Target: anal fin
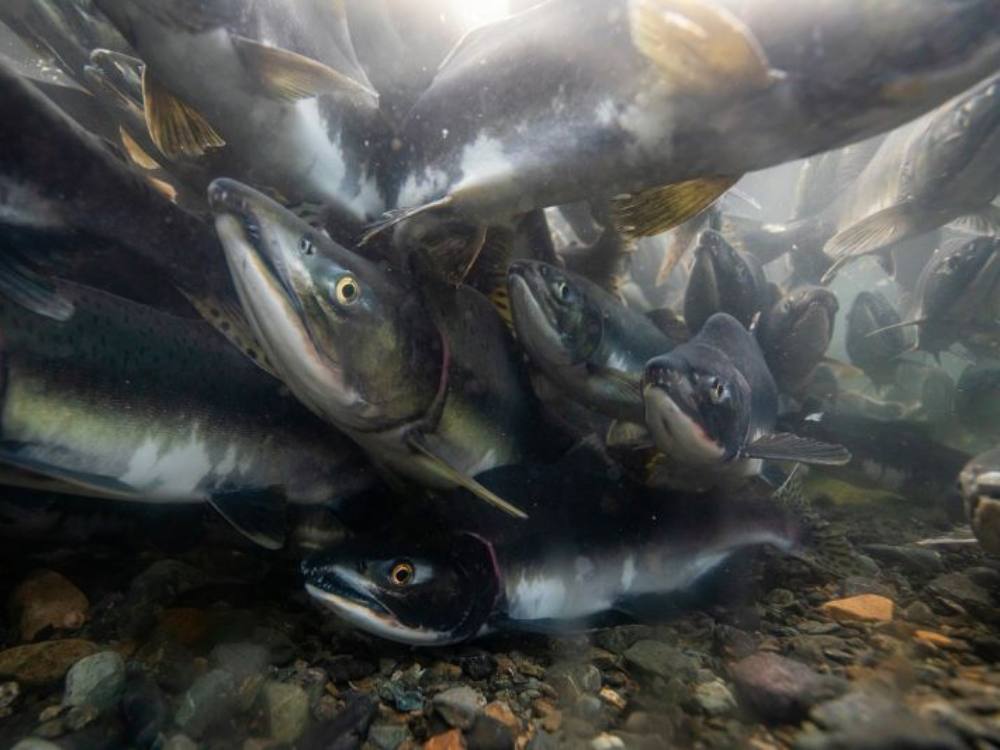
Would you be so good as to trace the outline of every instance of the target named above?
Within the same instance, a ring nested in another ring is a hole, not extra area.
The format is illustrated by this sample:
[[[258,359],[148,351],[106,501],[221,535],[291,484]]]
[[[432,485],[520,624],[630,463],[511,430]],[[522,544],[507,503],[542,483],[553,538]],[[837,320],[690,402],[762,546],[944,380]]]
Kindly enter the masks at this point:
[[[833,265],[826,271],[821,280],[824,285],[830,282],[842,266],[857,258],[875,253],[916,234],[921,233],[923,221],[922,212],[914,204],[897,204],[867,217],[830,238],[823,248],[823,252],[834,259]]]
[[[237,491],[213,495],[209,502],[235,529],[255,543],[265,548],[275,550],[284,547],[286,532],[286,509],[284,496],[275,490],[265,489],[256,491]]]
[[[147,66],[143,71],[142,84],[144,114],[151,140],[163,154],[169,158],[202,156],[210,149],[225,146],[225,141],[199,112],[179,99],[166,89],[152,74]]]
[[[643,190],[637,193],[618,196],[611,200],[612,220],[617,231],[627,238],[632,239],[656,235],[673,228],[692,218],[709,207],[738,181],[739,177],[723,176],[701,178]]]
[[[58,321],[65,321],[72,317],[75,310],[73,303],[61,295],[53,283],[48,279],[17,259],[16,253],[8,250],[0,254],[0,295],[30,311]]]

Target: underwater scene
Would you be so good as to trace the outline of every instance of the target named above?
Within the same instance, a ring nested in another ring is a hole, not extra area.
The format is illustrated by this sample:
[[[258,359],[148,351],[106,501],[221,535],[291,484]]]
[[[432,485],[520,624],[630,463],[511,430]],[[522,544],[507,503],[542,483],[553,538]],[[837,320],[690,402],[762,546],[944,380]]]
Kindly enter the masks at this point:
[[[983,750],[1000,746],[1000,0],[0,0],[0,748],[22,750],[631,750]]]

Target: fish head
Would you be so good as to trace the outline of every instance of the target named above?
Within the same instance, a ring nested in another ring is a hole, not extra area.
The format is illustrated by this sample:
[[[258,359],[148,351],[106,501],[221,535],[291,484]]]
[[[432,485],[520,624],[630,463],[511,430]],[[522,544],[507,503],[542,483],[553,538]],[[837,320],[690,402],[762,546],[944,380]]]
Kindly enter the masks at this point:
[[[693,341],[676,348],[668,354],[653,358],[647,364],[643,374],[642,389],[647,425],[658,447],[670,457],[686,463],[708,465],[730,461],[736,457],[746,440],[750,427],[750,388],[745,378],[720,350]]]
[[[1000,554],[1000,448],[995,448],[974,458],[965,466],[960,474],[959,481],[967,514],[974,532],[985,550],[992,554]]]
[[[761,332],[762,345],[769,350],[771,356],[803,376],[808,374],[818,363],[825,353],[832,339],[839,303],[835,294],[826,288],[815,286],[804,286],[787,295],[772,306],[765,319]]]
[[[302,567],[308,593],[318,602],[359,629],[390,640],[412,645],[441,645],[465,640],[480,632],[492,613],[500,592],[499,568],[492,546],[476,534],[459,533],[443,539],[388,540],[383,537],[350,540],[304,561]]]
[[[340,245],[259,192],[232,180],[218,179],[209,187],[209,202],[215,214],[215,223],[243,309],[280,376],[301,401],[339,426],[365,431],[379,429],[422,414],[437,394],[443,361],[441,337],[432,321],[423,313],[415,294],[377,264]]]
[[[513,262],[508,271],[508,285],[514,325],[519,339],[535,360],[559,366],[568,366],[582,363],[599,347],[603,333],[603,317],[590,298],[590,282],[555,266],[541,261],[521,261]]]
[[[1000,240],[989,237],[978,237],[939,253],[927,266],[920,284],[921,318],[947,318],[952,307],[971,286],[987,266],[1000,246]]]
[[[932,120],[928,134],[928,145],[917,157],[923,160],[926,168],[939,171],[945,164],[950,172],[956,169],[956,165],[966,165],[992,154],[1000,140],[1000,76],[995,76],[967,92],[954,106],[942,107],[939,115]]]

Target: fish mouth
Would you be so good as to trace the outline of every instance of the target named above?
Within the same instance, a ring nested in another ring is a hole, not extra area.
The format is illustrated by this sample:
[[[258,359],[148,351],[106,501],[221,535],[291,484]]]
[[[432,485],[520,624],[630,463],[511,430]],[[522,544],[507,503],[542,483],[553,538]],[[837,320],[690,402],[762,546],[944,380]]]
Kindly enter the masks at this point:
[[[388,640],[409,645],[445,645],[453,640],[448,633],[406,625],[374,595],[369,590],[369,584],[357,574],[348,568],[338,565],[326,569],[322,587],[310,581],[308,571],[305,589],[312,598],[355,627]]]
[[[692,463],[710,464],[722,461],[726,452],[725,448],[709,435],[699,420],[694,390],[681,374],[665,368],[649,368],[645,376],[642,391],[647,425],[657,444],[668,456],[680,458]]]

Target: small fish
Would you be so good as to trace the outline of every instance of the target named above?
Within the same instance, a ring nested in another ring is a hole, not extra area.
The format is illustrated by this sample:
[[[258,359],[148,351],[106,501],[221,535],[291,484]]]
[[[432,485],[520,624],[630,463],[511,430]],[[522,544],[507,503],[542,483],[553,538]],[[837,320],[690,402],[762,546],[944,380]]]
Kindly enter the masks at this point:
[[[845,465],[822,467],[821,471],[855,485],[883,490],[922,504],[942,506],[946,498],[954,491],[955,477],[969,458],[968,454],[950,447],[936,439],[931,426],[906,419],[904,414],[888,420],[868,416],[827,411],[820,421],[789,420],[787,427],[813,439],[843,444],[851,453],[851,461]]]
[[[960,376],[955,389],[955,415],[963,426],[991,439],[1000,439],[1000,367],[994,364],[985,363],[967,367]]]
[[[856,187],[845,195],[836,208],[836,234],[826,241],[823,251],[835,261],[822,280],[827,284],[845,264],[864,256],[878,253],[884,258],[897,243],[960,220],[980,234],[1000,233],[1000,213],[991,203],[1000,190],[1000,168],[992,157],[1000,147],[1000,77],[993,76],[930,113],[890,135],[883,143],[859,178]]]
[[[742,478],[759,473],[762,460],[840,465],[850,461],[850,455],[843,447],[775,431],[778,403],[778,392],[757,341],[738,321],[724,313],[717,313],[707,321],[697,336],[647,363],[642,380],[646,426],[668,462],[696,475],[696,481],[704,486],[734,478]]]
[[[740,498],[748,502],[731,503],[719,498],[695,503],[624,488],[586,470],[576,472],[576,482],[563,471],[558,478],[534,477],[529,486],[539,505],[547,504],[539,493],[564,493],[567,483],[575,486],[572,521],[535,522],[513,534],[495,530],[455,528],[447,533],[422,533],[423,524],[414,525],[405,533],[367,535],[330,548],[302,562],[306,589],[317,603],[360,630],[386,639],[417,646],[432,646],[460,642],[498,631],[562,632],[592,628],[604,618],[619,616],[663,618],[683,603],[683,597],[697,597],[699,587],[741,552],[768,545],[787,552],[796,546],[799,526],[795,515],[776,503]],[[627,501],[612,511],[599,501],[607,494]]]
[[[759,263],[754,257],[737,251],[717,231],[705,230],[699,235],[695,249],[695,257],[684,299],[684,317],[689,329],[693,334],[698,332],[706,321],[717,312],[728,313],[745,326],[749,326],[756,315],[769,309],[772,294]]]
[[[519,461],[540,431],[532,418],[530,391],[518,372],[509,336],[500,317],[486,298],[468,287],[435,286],[425,278],[422,290],[359,254],[341,246],[259,192],[231,180],[217,180],[209,187],[209,202],[216,215],[216,226],[243,307],[279,376],[305,405],[358,442],[379,466],[427,486],[444,489],[462,485],[477,491],[479,497],[512,514],[522,515],[514,506],[479,486],[472,477],[485,470]]]
[[[780,391],[793,394],[799,391],[826,354],[834,333],[834,327],[839,305],[836,295],[823,287],[807,286],[795,289],[773,304],[761,318],[756,333],[767,364]]]
[[[994,448],[972,459],[961,471],[959,479],[967,515],[974,533],[985,551],[991,554],[1000,554],[1000,448]]]
[[[593,409],[612,418],[641,423],[644,418],[640,382],[644,365],[650,358],[668,351],[676,344],[646,317],[624,306],[618,299],[583,277],[542,262],[518,261],[510,266],[508,281],[514,325],[519,341],[534,364],[572,398]]]
[[[901,322],[900,315],[888,300],[879,292],[862,291],[855,298],[847,315],[846,350],[851,363],[861,368],[875,385],[884,386],[893,382],[899,357],[908,349],[903,330],[893,327]]]
[[[253,365],[202,320],[179,318],[85,287],[57,281],[55,290],[73,304],[74,313],[65,323],[28,311],[0,297],[4,390],[0,406],[0,464],[57,481],[64,492],[114,499],[159,503],[210,503],[240,531],[264,546],[279,547],[284,539],[284,503],[331,504],[375,486],[377,476],[357,448],[282,392],[281,384]]]
[[[989,237],[980,237],[970,240],[949,242],[938,250],[925,268],[918,283],[914,307],[909,320],[896,324],[897,329],[916,325],[917,333],[914,348],[936,355],[972,333],[997,327],[995,323],[1000,309],[1000,240]],[[889,328],[873,331],[870,336],[881,335]]]

